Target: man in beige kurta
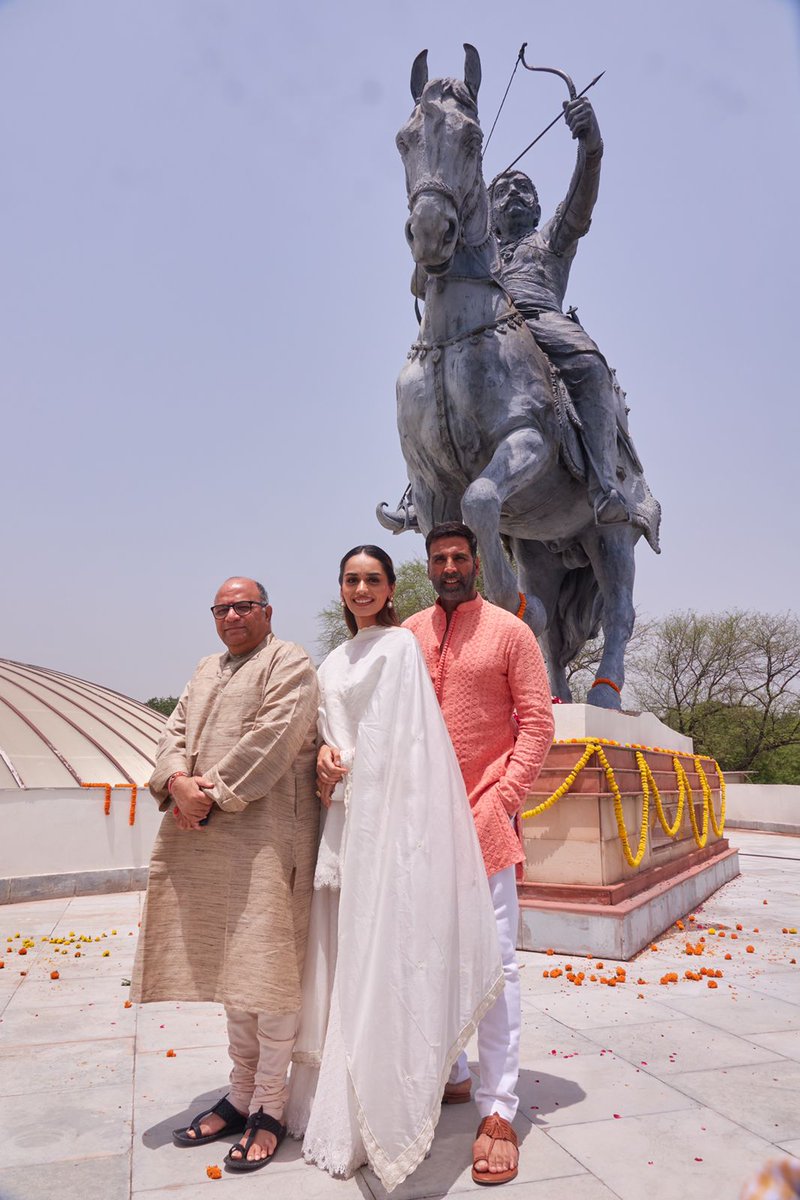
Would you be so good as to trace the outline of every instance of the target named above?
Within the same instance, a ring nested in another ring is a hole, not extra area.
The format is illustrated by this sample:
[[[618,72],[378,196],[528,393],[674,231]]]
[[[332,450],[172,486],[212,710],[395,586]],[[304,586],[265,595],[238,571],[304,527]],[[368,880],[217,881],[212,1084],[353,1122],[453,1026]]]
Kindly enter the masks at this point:
[[[173,1138],[179,1146],[244,1129],[246,1115],[261,1112],[280,1125],[286,1096],[286,1076],[295,1037],[316,851],[319,802],[315,795],[315,735],[318,692],[314,667],[301,647],[274,638],[266,592],[255,580],[234,577],[218,590],[212,612],[226,652],[201,660],[162,734],[150,787],[165,815],[154,847],[133,979],[132,997],[139,1002],[174,1000],[214,1002],[225,1005],[232,1061],[231,1090],[221,1112],[213,1110]],[[253,1135],[246,1157],[248,1168],[267,1162],[282,1134],[263,1121],[247,1126]]]

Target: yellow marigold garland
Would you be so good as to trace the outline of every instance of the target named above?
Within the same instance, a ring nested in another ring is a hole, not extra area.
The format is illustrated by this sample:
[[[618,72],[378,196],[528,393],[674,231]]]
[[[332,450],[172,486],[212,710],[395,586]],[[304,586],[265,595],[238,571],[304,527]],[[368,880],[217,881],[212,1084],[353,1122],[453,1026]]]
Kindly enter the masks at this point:
[[[673,763],[677,776],[687,790],[688,809],[694,840],[699,848],[704,848],[707,842],[709,818],[709,803],[704,788],[702,831],[698,829],[691,788],[684,767],[675,756]],[[701,784],[705,781],[706,788],[709,787],[704,775]]]
[[[649,822],[649,793],[644,791],[642,798],[641,829],[639,843],[635,857],[631,850],[624,819],[624,814],[621,795],[612,768],[607,759],[604,750],[598,744],[597,751],[598,757],[605,773],[608,784],[613,796],[615,813],[618,831],[624,855],[629,865],[633,868],[637,868],[643,859],[646,847]]]
[[[546,800],[534,808],[525,812],[520,816],[523,820],[540,814],[548,809],[553,805],[569,791],[580,773],[599,748],[596,744],[588,743],[580,760],[556,791]]]
[[[713,829],[717,836],[722,836],[725,824],[726,808],[726,785],[723,773],[717,761],[715,759],[713,764],[718,778],[720,791],[720,800],[721,804],[719,824],[718,825],[712,810],[711,817]]]
[[[646,747],[635,744],[624,748],[635,749],[642,790],[641,830],[636,855],[631,849],[624,817],[622,798],[613,770],[603,750],[603,745],[622,745],[607,739],[586,739],[584,752],[576,765],[552,795],[535,807],[521,814],[521,819],[525,820],[543,813],[569,792],[578,776],[591,759],[596,754],[604,771],[613,799],[618,831],[625,859],[632,868],[637,868],[643,860],[649,828],[649,804],[651,788],[659,821],[668,837],[676,837],[681,824],[684,806],[688,807],[694,840],[700,849],[707,844],[709,820],[718,838],[724,833],[726,802],[724,776],[717,762],[707,756],[693,755],[693,760],[703,793],[703,814],[702,829],[698,828],[688,776],[677,754],[672,753],[672,763],[678,784],[678,803],[675,821],[669,825],[654,776],[642,752]],[[713,809],[711,788],[702,765],[703,760],[713,763],[719,781],[721,802],[719,822]],[[565,744],[580,744],[584,739],[568,739]],[[660,748],[649,748],[662,753],[671,753]]]
[[[636,750],[636,759],[639,770],[643,795],[648,793],[648,788],[652,788],[656,811],[659,821],[665,833],[671,838],[676,836],[682,821],[685,798],[685,790],[679,777],[679,792],[677,810],[674,823],[670,826],[663,807],[659,790],[649,765],[641,751]]]

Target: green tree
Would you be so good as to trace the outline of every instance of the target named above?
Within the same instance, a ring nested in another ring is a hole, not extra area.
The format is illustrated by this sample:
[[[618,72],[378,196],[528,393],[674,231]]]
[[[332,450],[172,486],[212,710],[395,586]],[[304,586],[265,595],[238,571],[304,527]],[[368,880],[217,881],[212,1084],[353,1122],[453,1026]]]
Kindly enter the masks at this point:
[[[639,643],[630,660],[629,680],[639,708],[653,712],[673,728],[693,738],[696,751],[716,756],[723,769],[753,771],[756,778],[778,782],[781,771],[795,774],[800,743],[800,621],[793,613],[773,614],[735,610],[719,614],[675,613],[651,624],[647,640]]]
[[[170,696],[165,697],[152,697],[145,702],[148,707],[166,716],[170,716],[178,703],[178,697]]]
[[[597,637],[588,640],[566,667],[567,678],[574,703],[585,703],[589,691],[598,673],[603,650],[604,641],[602,631]],[[637,615],[627,652],[629,660],[641,646],[646,645],[651,630],[652,622],[641,618]]]
[[[397,582],[394,597],[396,611],[401,622],[414,613],[432,604],[436,598],[427,575],[426,563],[420,559],[413,559],[396,567]],[[318,615],[319,631],[317,646],[321,655],[325,656],[351,636],[344,620],[341,600],[337,600],[322,609]]]

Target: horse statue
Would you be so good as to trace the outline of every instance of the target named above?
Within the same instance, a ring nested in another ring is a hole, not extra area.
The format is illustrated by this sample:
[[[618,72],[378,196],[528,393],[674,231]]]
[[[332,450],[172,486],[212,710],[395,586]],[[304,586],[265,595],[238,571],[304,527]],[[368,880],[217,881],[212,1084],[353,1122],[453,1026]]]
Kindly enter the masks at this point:
[[[409,214],[405,229],[418,277],[424,278],[424,316],[397,385],[398,428],[410,482],[400,526],[417,526],[424,536],[434,524],[461,519],[476,532],[488,599],[520,616],[542,640],[553,695],[571,701],[565,668],[587,640],[603,630],[604,644],[597,676],[587,697],[590,704],[613,709],[620,708],[625,651],[633,629],[634,545],[643,532],[657,551],[659,506],[650,493],[629,437],[618,439],[617,478],[632,519],[619,524],[598,525],[588,497],[586,474],[575,439],[576,416],[561,378],[538,345],[499,279],[488,195],[482,173],[482,134],[476,106],[482,70],[477,50],[466,44],[464,81],[447,77],[428,81],[426,51],[415,58],[410,79],[415,108],[396,138],[405,169]],[[391,529],[396,526],[379,505],[378,518]]]

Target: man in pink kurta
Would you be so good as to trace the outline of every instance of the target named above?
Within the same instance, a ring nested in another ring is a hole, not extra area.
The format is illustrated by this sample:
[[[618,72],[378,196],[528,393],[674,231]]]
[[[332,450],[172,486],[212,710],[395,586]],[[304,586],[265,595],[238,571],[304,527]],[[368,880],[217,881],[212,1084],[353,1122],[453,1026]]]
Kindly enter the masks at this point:
[[[434,527],[427,536],[428,573],[438,597],[435,604],[405,621],[420,642],[464,778],[489,879],[497,919],[505,979],[505,991],[480,1024],[478,1035],[480,1083],[475,1099],[482,1119],[473,1151],[473,1177],[479,1182],[504,1182],[516,1177],[518,1160],[516,1137],[511,1125],[519,1105],[515,1090],[519,1066],[520,1000],[516,946],[519,912],[514,869],[525,857],[513,823],[540,770],[553,738],[552,705],[544,663],[534,634],[520,619],[480,598],[475,587],[479,567],[475,534],[459,522]],[[471,1085],[465,1054],[455,1064],[443,1099],[447,1104],[469,1101]]]

